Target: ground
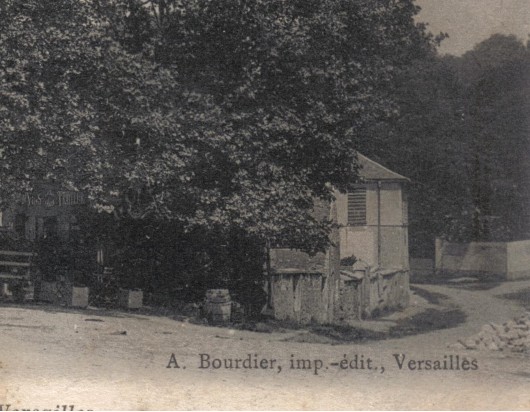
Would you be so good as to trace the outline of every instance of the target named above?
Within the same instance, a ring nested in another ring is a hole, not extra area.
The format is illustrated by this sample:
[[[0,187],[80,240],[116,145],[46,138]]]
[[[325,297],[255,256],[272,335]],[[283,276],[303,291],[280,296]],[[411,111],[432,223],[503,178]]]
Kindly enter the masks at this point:
[[[451,345],[478,332],[488,322],[502,323],[525,312],[527,294],[520,291],[530,290],[530,280],[496,284],[489,288],[472,288],[443,285],[417,285],[411,306],[403,316],[414,316],[421,306],[436,305],[436,299],[465,314],[456,326],[408,336],[355,342],[342,342],[324,337],[321,344],[307,338],[309,332],[304,329],[263,333],[194,324],[161,316],[89,309],[75,310],[33,305],[0,307],[0,403],[4,411],[9,403],[11,408],[54,409],[73,406],[77,409],[351,409],[530,409],[530,354],[456,349]],[[200,369],[201,354],[208,354],[210,361],[216,358],[266,358],[266,369]],[[455,363],[471,362],[476,359],[477,370],[416,370],[409,370],[407,360],[448,360],[451,356]],[[340,369],[342,359],[354,360],[357,354],[358,367],[362,356],[366,368],[368,358],[375,369]],[[373,330],[386,330],[401,319],[395,315],[368,325]],[[290,370],[290,359],[304,359],[314,361],[304,370]],[[405,363],[401,371],[395,358],[401,359],[405,355]],[[277,360],[270,369],[271,359]]]

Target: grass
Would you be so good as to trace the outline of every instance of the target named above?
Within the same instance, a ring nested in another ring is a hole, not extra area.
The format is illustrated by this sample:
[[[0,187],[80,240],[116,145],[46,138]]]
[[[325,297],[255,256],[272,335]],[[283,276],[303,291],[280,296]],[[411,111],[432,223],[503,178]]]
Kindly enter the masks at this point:
[[[498,296],[501,298],[513,300],[517,301],[520,304],[528,310],[530,310],[530,288],[526,288],[519,291],[507,294],[502,295]]]
[[[341,344],[346,343],[359,343],[410,336],[458,326],[466,320],[466,316],[464,312],[452,306],[448,297],[440,293],[428,291],[420,287],[411,286],[413,292],[433,305],[438,305],[438,308],[428,308],[421,312],[407,318],[396,320],[394,325],[385,331],[369,329],[357,326],[329,324],[322,325],[314,323],[307,325],[301,325],[293,321],[282,321],[271,319],[263,319],[259,321],[225,325],[237,329],[264,333],[301,331],[301,333],[290,336],[284,340],[288,341],[314,343]]]
[[[325,343],[332,344],[357,343],[405,337],[458,326],[466,320],[466,314],[459,309],[447,307],[429,308],[422,312],[408,318],[398,320],[395,325],[391,327],[386,331],[378,331],[346,325],[325,324],[323,325],[317,324],[301,325],[292,321],[282,321],[270,319],[259,322],[248,322],[236,324],[224,325],[237,329],[265,333],[303,331],[303,333],[287,337],[284,341],[311,343]],[[443,295],[422,290],[421,295],[431,302],[447,302],[447,298]]]
[[[428,291],[422,288],[414,287],[416,286],[411,286],[410,289],[417,295],[423,298],[429,302],[431,304],[437,305],[442,303],[443,301],[447,301],[447,297],[444,295],[439,293]]]
[[[330,340],[330,343],[362,343],[370,341],[398,338],[425,333],[436,330],[451,328],[463,323],[467,317],[460,309],[440,310],[431,308],[412,317],[400,320],[386,332],[375,331],[344,325],[331,325],[313,326],[309,328],[310,333],[319,336],[324,336]],[[310,336],[303,336],[303,342],[311,342]],[[315,342],[319,341],[318,337]],[[292,340],[296,341],[296,337]]]
[[[448,283],[447,286],[458,289],[463,289],[471,291],[478,291],[489,290],[501,285],[500,281],[487,280],[485,281],[481,281],[469,283],[452,284]]]
[[[419,334],[437,330],[455,327],[466,321],[466,316],[464,312],[459,309],[441,310],[431,308],[409,318],[398,321],[398,324],[390,329],[390,337],[399,337]]]
[[[499,279],[499,276],[488,276],[482,275],[477,277],[473,276],[471,277],[477,280],[465,282],[453,282],[459,277],[455,276],[448,277],[440,276],[432,276],[415,279],[411,279],[411,283],[419,285],[443,285],[454,288],[469,290],[488,290],[497,287],[502,283],[502,279]]]

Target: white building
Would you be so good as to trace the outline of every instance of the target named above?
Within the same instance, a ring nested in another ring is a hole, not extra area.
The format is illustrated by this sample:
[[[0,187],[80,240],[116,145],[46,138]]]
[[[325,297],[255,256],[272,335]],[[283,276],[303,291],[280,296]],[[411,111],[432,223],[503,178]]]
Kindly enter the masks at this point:
[[[408,237],[408,213],[405,184],[410,180],[390,170],[358,153],[358,160],[361,167],[359,173],[362,181],[354,191],[346,194],[336,193],[337,219],[340,226],[340,254],[341,258],[353,256],[363,261],[373,268],[390,269],[409,269]]]

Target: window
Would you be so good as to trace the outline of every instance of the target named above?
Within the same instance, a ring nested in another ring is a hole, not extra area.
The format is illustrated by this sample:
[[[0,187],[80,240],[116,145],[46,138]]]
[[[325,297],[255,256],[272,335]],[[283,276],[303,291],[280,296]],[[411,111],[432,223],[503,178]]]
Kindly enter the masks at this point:
[[[18,213],[15,217],[14,228],[16,233],[21,237],[25,237],[26,229],[26,223],[27,217],[26,215],[22,213]]]
[[[366,225],[366,188],[357,188],[352,192],[348,193],[347,197],[348,199],[348,226],[362,226]]]
[[[42,236],[45,238],[56,237],[58,234],[58,222],[57,217],[44,217],[43,220],[43,231]]]

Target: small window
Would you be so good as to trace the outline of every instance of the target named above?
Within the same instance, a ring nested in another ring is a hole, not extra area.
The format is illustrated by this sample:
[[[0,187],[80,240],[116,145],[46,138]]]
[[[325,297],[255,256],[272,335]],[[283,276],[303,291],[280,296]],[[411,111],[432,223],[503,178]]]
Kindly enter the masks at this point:
[[[54,237],[58,236],[58,222],[57,217],[44,217],[43,220],[43,228],[42,237],[47,238]]]
[[[14,228],[16,233],[21,237],[25,237],[26,229],[26,223],[27,217],[25,214],[19,213],[15,216]]]
[[[362,226],[366,225],[366,188],[357,188],[352,192],[348,193],[348,226]]]

